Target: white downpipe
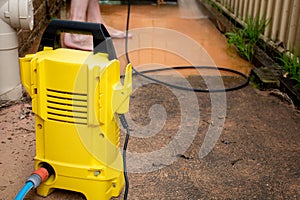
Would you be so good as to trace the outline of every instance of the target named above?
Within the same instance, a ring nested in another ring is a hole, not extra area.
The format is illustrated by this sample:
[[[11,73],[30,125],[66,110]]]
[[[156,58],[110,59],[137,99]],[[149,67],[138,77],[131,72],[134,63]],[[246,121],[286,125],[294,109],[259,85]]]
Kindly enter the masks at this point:
[[[22,88],[20,78],[19,67],[18,44],[18,39],[16,29],[27,29],[32,30],[33,26],[33,8],[31,0],[0,0],[0,100],[7,101],[12,101],[17,100],[21,97],[22,93]]]

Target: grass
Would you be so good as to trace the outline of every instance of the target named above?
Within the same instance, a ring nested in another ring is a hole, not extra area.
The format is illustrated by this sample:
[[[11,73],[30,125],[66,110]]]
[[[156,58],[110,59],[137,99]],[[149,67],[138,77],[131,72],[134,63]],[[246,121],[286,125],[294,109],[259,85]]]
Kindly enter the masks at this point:
[[[244,29],[240,29],[236,28],[235,31],[224,34],[228,37],[228,44],[230,45],[234,45],[237,49],[238,50],[240,55],[244,58],[251,62],[252,62],[253,56],[255,52],[254,49],[255,45],[259,42],[259,38],[261,34],[263,34],[269,22],[265,17],[259,19],[259,17],[252,18],[248,16],[247,17],[244,24],[246,24]]]
[[[244,30],[239,29],[234,32],[232,32],[226,33],[226,36],[228,36],[228,41],[227,41],[229,45],[234,45],[237,49],[242,57],[248,60],[248,61],[252,61],[252,58],[254,54],[254,44],[253,46],[251,42],[250,44],[244,36]]]

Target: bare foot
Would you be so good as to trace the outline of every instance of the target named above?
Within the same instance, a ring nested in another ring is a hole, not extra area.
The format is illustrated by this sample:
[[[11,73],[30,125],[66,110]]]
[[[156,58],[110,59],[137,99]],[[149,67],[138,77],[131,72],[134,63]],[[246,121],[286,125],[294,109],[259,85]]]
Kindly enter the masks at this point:
[[[63,40],[63,45],[68,48],[84,50],[88,51],[92,51],[93,49],[93,39],[91,35],[74,34],[68,33],[64,33]],[[111,38],[118,39],[122,39],[126,38],[126,32],[121,31],[108,26],[107,25],[107,29],[111,37]],[[128,34],[128,37],[131,38],[132,36],[132,34]]]
[[[93,39],[91,35],[73,34],[69,33],[65,33],[63,37],[63,42],[65,47],[69,48],[85,50],[88,51],[92,51],[93,49]]]
[[[105,26],[111,37],[111,38],[116,39],[122,39],[126,38],[126,32],[121,31],[113,28],[109,26]],[[128,36],[128,38],[132,38],[132,34],[129,33]]]

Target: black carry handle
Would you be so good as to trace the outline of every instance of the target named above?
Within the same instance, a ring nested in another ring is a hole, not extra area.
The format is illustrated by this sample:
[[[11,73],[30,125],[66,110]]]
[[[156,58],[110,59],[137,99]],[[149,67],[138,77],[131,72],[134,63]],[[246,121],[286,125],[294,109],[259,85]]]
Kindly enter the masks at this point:
[[[115,50],[110,36],[107,30],[103,24],[95,23],[64,20],[55,19],[51,21],[43,34],[39,47],[39,51],[43,50],[45,46],[49,47],[53,47],[55,49],[60,47],[60,33],[63,32],[82,34],[91,34],[93,37],[93,45],[94,47],[93,52],[96,53],[100,52],[103,53],[107,53],[109,56],[109,60],[117,58]]]

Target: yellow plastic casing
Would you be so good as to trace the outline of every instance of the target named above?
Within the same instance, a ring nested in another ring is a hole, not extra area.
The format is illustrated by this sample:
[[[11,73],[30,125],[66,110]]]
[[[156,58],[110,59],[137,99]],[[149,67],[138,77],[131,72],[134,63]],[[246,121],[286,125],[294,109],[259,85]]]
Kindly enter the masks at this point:
[[[117,114],[122,114],[128,111],[130,94],[132,89],[131,65],[127,65],[124,86],[120,82],[120,64],[118,60],[108,60],[107,54],[98,53],[94,54],[89,52],[62,48],[53,50],[46,47],[43,51],[20,58],[20,67],[22,83],[32,99],[32,109],[35,114],[36,144],[35,169],[47,164],[53,168],[54,173],[36,190],[40,196],[47,196],[56,188],[79,192],[85,195],[88,200],[108,199],[119,195],[124,185],[123,170],[123,162],[120,150],[120,133]]]

